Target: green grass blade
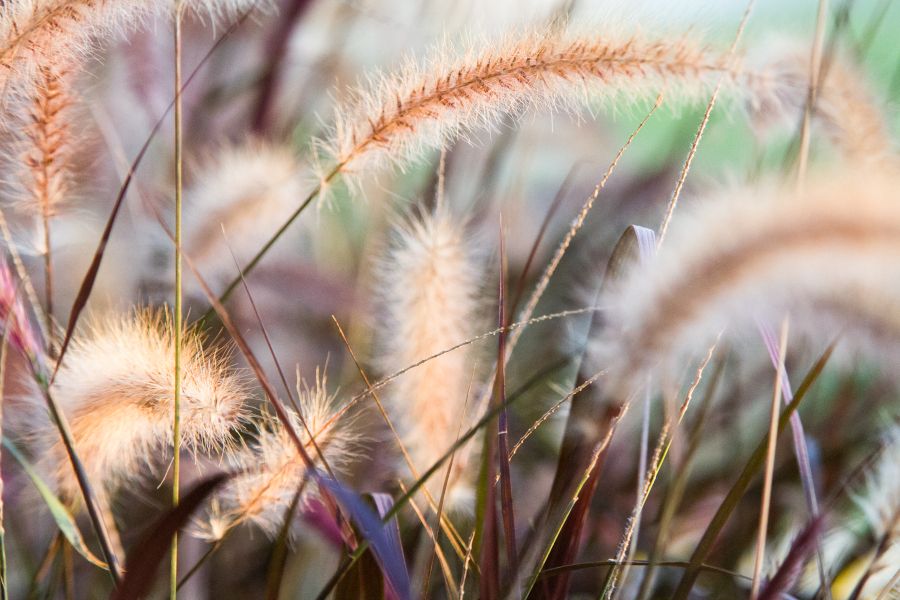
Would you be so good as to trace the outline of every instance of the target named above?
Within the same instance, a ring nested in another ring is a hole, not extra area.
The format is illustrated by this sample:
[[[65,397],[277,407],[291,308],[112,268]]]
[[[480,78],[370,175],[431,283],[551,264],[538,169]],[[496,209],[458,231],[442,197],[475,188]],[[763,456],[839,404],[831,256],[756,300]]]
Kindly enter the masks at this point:
[[[2,441],[3,447],[16,459],[30,479],[47,506],[60,531],[73,548],[83,557],[91,563],[103,569],[108,570],[107,564],[93,554],[87,546],[72,515],[15,445],[8,439],[4,437]]]
[[[737,480],[729,491],[707,528],[690,559],[691,566],[685,569],[672,600],[686,600],[700,572],[699,565],[705,561],[722,530],[752,481],[764,464],[768,442],[768,434],[761,441],[747,462]],[[780,417],[777,430],[779,435],[785,429],[791,416],[797,409],[812,385],[818,378],[831,355],[836,343],[832,342],[813,366],[798,389],[792,402],[785,408]]]

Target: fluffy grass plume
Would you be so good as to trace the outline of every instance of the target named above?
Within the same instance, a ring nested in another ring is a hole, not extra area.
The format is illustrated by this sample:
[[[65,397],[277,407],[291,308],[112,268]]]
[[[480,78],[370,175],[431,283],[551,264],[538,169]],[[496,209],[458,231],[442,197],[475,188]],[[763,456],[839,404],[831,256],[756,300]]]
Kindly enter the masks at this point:
[[[478,334],[478,299],[484,275],[462,223],[440,204],[434,212],[410,219],[394,228],[393,244],[383,262],[377,287],[384,307],[383,319],[377,325],[379,363],[385,372],[392,373]],[[396,425],[413,464],[420,474],[433,465],[456,441],[466,401],[473,375],[473,355],[468,346],[425,363],[405,374],[393,383],[386,397],[392,422]],[[448,497],[450,507],[462,502],[470,491],[465,448],[457,452],[449,482]],[[428,481],[429,492],[435,500],[439,498],[444,477],[435,476]],[[409,472],[404,464],[399,471]]]
[[[171,426],[172,417],[174,333],[169,315],[158,312],[145,311],[99,320],[76,336],[51,388],[51,392],[68,418],[77,450],[93,479],[109,490],[145,475],[164,458],[173,441]],[[245,414],[245,380],[228,370],[224,353],[204,349],[202,335],[188,330],[183,337],[182,444],[193,449],[221,448]],[[74,499],[79,495],[60,443],[55,443],[49,457],[64,495]]]
[[[23,177],[27,191],[26,201],[36,214],[45,219],[55,216],[67,196],[72,182],[70,162],[73,151],[71,111],[73,106],[73,99],[69,89],[68,69],[55,67],[40,67],[38,74],[38,81],[28,106],[24,134]]]
[[[351,93],[349,101],[336,109],[333,137],[326,145],[327,152],[342,173],[353,173],[375,163],[404,163],[428,147],[438,146],[476,130],[496,128],[503,113],[519,115],[531,109],[573,110],[599,98],[627,98],[629,102],[663,92],[674,97],[700,98],[724,75],[732,82],[739,80],[746,84],[758,78],[730,65],[726,55],[708,50],[688,36],[655,38],[646,35],[599,28],[583,33],[567,33],[555,30],[508,35],[505,39],[471,43],[461,51],[442,46],[422,62],[409,58],[395,73],[372,76],[367,83]]]
[[[900,255],[900,208],[895,199],[897,178],[860,171],[838,177],[821,176],[800,195],[770,187],[732,194],[701,205],[692,216],[685,212],[673,225],[672,234],[649,268],[636,270],[632,277],[608,298],[612,328],[607,334],[604,354],[619,381],[631,380],[644,369],[675,364],[687,355],[702,352],[721,330],[747,331],[757,318],[774,322],[787,312],[797,328],[819,336],[835,336],[836,328],[823,326],[823,318],[839,318],[842,326],[856,327],[882,337],[896,335],[900,288],[896,285]]]
[[[56,64],[61,58],[76,59],[89,53],[95,40],[105,40],[131,28],[139,21],[149,16],[172,14],[175,4],[174,0],[17,0],[4,3],[0,20],[0,89],[6,91],[18,84],[33,83],[40,73],[41,68]],[[235,13],[257,4],[254,0],[186,0],[183,5],[202,14],[222,15]]]
[[[232,278],[235,266],[229,252],[229,247],[242,264],[266,242],[269,232],[289,216],[301,198],[304,191],[299,169],[294,153],[287,147],[259,142],[250,142],[225,147],[195,173],[195,181],[187,196],[187,233],[186,252],[202,269],[206,276]]]
[[[240,473],[226,488],[213,499],[207,520],[200,524],[198,535],[213,540],[221,539],[231,529],[243,523],[253,523],[273,538],[281,527],[296,494],[301,491],[301,504],[316,493],[316,484],[308,478],[307,466],[300,455],[294,442],[280,421],[266,413],[257,423],[258,433],[254,444],[242,448],[228,455],[226,460],[234,471]],[[296,413],[291,413],[291,425],[305,443],[310,455],[320,469],[326,465],[335,473],[342,473],[351,462],[361,443],[351,417],[336,417],[335,396],[328,393],[326,378],[317,371],[315,386],[298,385],[299,404],[307,426],[314,436],[315,445]]]
[[[66,62],[62,60],[52,66],[41,66],[38,70],[37,80],[27,103],[22,139],[21,173],[19,177],[23,194],[21,203],[29,214],[35,215],[40,223],[41,235],[40,250],[44,258],[45,307],[47,318],[47,331],[53,332],[53,283],[51,222],[65,202],[70,199],[70,192],[75,182],[73,163],[77,142],[72,130],[75,119],[73,108],[75,103],[70,90],[72,83],[71,71]]]
[[[854,496],[854,500],[876,540],[876,549],[872,555],[865,557],[870,560],[868,579],[857,583],[862,591],[860,598],[871,598],[882,597],[893,598],[900,597],[900,582],[897,578],[897,571],[900,566],[900,427],[895,426],[888,437],[887,444],[878,461],[870,472],[864,490]]]
[[[887,116],[887,107],[874,92],[861,66],[839,51],[833,55],[827,64],[817,94],[813,116],[820,129],[844,155],[856,161],[880,161],[892,157],[894,145]],[[805,107],[806,90],[809,83],[809,62],[808,49],[791,43],[776,43],[765,51],[766,58],[761,57],[764,67],[778,84],[771,89],[771,94],[751,109],[752,121],[765,132],[773,130],[792,131],[797,125]]]

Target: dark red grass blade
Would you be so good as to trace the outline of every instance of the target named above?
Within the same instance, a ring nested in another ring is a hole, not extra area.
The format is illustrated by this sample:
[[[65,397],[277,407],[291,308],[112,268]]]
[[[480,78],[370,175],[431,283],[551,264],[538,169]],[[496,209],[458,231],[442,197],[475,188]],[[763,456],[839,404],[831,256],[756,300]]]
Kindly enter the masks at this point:
[[[553,569],[563,565],[570,564],[577,556],[580,545],[582,532],[585,525],[593,496],[596,491],[603,468],[607,454],[608,446],[601,453],[591,474],[559,535],[558,542],[554,547],[546,563],[546,569]],[[562,570],[557,574],[542,579],[543,597],[551,599],[565,599],[568,593],[571,571]],[[610,406],[606,413],[602,418],[600,430],[605,431],[611,427],[615,427],[618,422],[619,410]]]
[[[259,84],[260,92],[253,113],[253,119],[251,125],[253,132],[257,134],[264,134],[270,127],[270,115],[272,103],[278,90],[280,70],[286,57],[291,35],[309,6],[313,0],[288,0],[285,10],[279,15],[275,31],[267,41],[266,48],[267,59],[265,68]]]
[[[193,513],[211,493],[234,475],[227,473],[220,473],[198,483],[187,495],[183,496],[178,505],[165,513],[152,525],[148,528],[148,532],[141,542],[136,545],[126,562],[126,571],[122,583],[110,596],[111,600],[132,600],[146,596],[154,585],[159,566],[170,550],[172,537],[178,532]]]
[[[520,274],[508,311],[510,315],[516,314],[518,305],[524,293],[530,270],[550,223],[560,207],[575,178],[579,166],[583,166],[583,163],[574,163],[557,191],[553,201],[547,211],[533,243],[528,256]]]
[[[54,380],[68,347],[80,316],[91,294],[115,222],[137,169],[166,119],[175,106],[176,101],[174,97],[154,126],[132,162],[121,185],[88,270],[83,279],[69,315],[65,335],[50,382]],[[181,93],[188,87],[202,68],[221,45],[251,14],[259,0],[255,0],[253,4],[233,23],[223,32],[183,83]]]
[[[476,512],[476,518],[481,524],[480,540],[477,534],[474,542],[480,546],[480,559],[479,564],[481,576],[479,583],[480,596],[484,598],[495,598],[499,596],[499,552],[497,534],[496,488],[494,483],[496,479],[497,436],[493,435],[494,423],[502,409],[498,409],[492,401],[492,410],[497,415],[490,419],[484,434],[484,451],[481,470]],[[494,399],[496,399],[496,388],[501,370],[498,369],[495,385]]]
[[[821,515],[814,518],[804,529],[794,542],[786,558],[775,574],[762,590],[758,600],[779,600],[783,594],[789,592],[797,580],[808,557],[815,549],[824,521]]]
[[[592,459],[595,447],[618,421],[619,405],[616,399],[610,399],[601,391],[587,391],[572,399],[570,414],[565,430],[556,473],[548,502],[547,514],[553,513],[553,508],[568,502],[573,488]],[[588,516],[591,500],[596,489],[606,452],[604,450],[564,525],[544,566],[551,569],[574,562],[577,557],[581,534]],[[621,277],[655,245],[651,230],[634,225],[627,228],[615,246],[608,261],[603,279],[596,294],[595,305],[606,287]],[[551,598],[564,598],[567,594],[570,576],[569,571],[564,571],[552,580],[543,582],[545,596]],[[605,325],[600,314],[594,313],[588,329],[588,340]],[[583,363],[579,368],[576,387],[583,384],[593,373]],[[585,436],[583,423],[598,421],[598,415],[603,415],[592,437]]]
[[[301,514],[303,521],[312,528],[319,532],[323,539],[337,549],[343,548],[343,539],[341,529],[331,513],[325,505],[317,498],[313,498],[308,501]]]

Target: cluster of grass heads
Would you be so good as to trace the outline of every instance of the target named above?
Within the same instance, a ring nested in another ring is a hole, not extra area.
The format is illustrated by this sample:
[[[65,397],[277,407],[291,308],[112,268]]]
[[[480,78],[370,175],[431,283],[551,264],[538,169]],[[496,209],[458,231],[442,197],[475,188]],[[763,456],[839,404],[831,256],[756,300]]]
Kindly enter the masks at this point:
[[[768,41],[755,34],[752,0],[733,25],[704,39],[693,27],[650,25],[646,14],[601,15],[573,2],[548,3],[544,15],[488,35],[457,27],[450,7],[298,0],[11,0],[0,5],[0,55],[5,173],[0,227],[5,245],[0,268],[0,432],[0,593],[6,598],[624,598],[900,599],[900,419],[895,368],[900,360],[900,178],[886,83],[868,75],[872,48],[892,7],[819,2],[807,35]],[[706,164],[698,177],[693,162],[722,131],[748,146],[751,160]],[[383,30],[415,32],[403,57]],[[432,29],[441,41],[418,39]]]

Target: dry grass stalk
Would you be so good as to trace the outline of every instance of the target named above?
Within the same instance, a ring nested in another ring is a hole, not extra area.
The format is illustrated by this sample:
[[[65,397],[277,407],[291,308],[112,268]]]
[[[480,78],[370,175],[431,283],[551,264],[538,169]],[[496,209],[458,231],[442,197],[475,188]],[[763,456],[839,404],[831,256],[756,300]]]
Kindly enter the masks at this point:
[[[233,469],[241,474],[213,500],[207,519],[199,525],[198,535],[211,540],[220,540],[233,528],[245,522],[252,522],[272,537],[279,531],[295,495],[302,489],[301,503],[313,497],[316,492],[314,483],[309,479],[307,467],[290,436],[278,419],[266,414],[258,423],[259,431],[254,445],[246,446],[226,457]],[[334,472],[343,473],[356,455],[361,442],[353,426],[352,418],[345,418],[315,437],[314,445],[297,415],[292,413],[293,427],[301,436],[320,469],[323,458]],[[318,431],[335,413],[335,396],[326,390],[327,379],[317,371],[315,386],[298,385],[298,392],[304,419],[310,431]]]
[[[50,390],[69,420],[75,445],[91,477],[111,492],[124,482],[137,480],[162,461],[167,449],[173,443],[171,426],[172,416],[174,332],[170,318],[164,314],[146,311],[96,322],[90,329],[77,336]],[[231,432],[245,417],[245,383],[242,377],[228,371],[223,352],[204,350],[202,335],[188,330],[183,340],[182,418],[182,441],[189,448],[196,450],[219,449],[225,445]],[[55,442],[48,458],[63,496],[72,501],[79,495],[59,441]]]
[[[753,573],[750,596],[751,600],[757,600],[761,589],[763,568],[769,524],[774,474],[776,448],[777,448],[779,409],[782,390],[785,357],[787,352],[789,321],[786,317],[782,320],[774,389],[771,405],[763,489],[761,501],[759,525]]]
[[[873,92],[860,67],[842,54],[838,53],[823,67],[823,77],[819,84],[812,116],[814,122],[835,146],[848,158],[855,161],[877,162],[892,158],[895,151],[885,108]],[[809,81],[809,59],[807,50],[791,46],[777,46],[772,52],[777,57],[766,62],[766,67],[780,83],[770,97],[751,110],[752,122],[764,134],[770,130],[793,128],[804,108],[803,104]]]
[[[385,372],[393,372],[469,338],[477,331],[478,299],[482,275],[462,225],[442,204],[432,213],[415,218],[396,228],[394,243],[382,265],[377,290],[382,299],[386,314],[378,326],[380,365]],[[471,348],[435,358],[396,380],[386,396],[392,422],[396,423],[413,465],[418,472],[426,471],[453,445],[467,396],[472,366]],[[466,448],[462,448],[456,453],[447,493],[447,506],[454,507],[471,491],[464,476],[467,470]],[[428,491],[433,498],[440,498],[443,476],[429,480]]]
[[[801,196],[765,188],[706,206],[691,218],[684,217],[652,268],[639,273],[610,297],[610,322],[617,327],[607,338],[606,354],[614,368],[613,379],[622,382],[664,360],[673,366],[681,356],[705,347],[721,329],[741,330],[741,324],[752,326],[755,316],[773,320],[789,311],[793,320],[806,321],[806,332],[822,335],[821,321],[811,318],[816,307],[864,290],[879,290],[877,297],[890,303],[879,309],[895,313],[897,290],[885,276],[895,272],[900,249],[900,212],[892,196],[897,182],[891,177],[864,171],[838,178],[823,177]]]

